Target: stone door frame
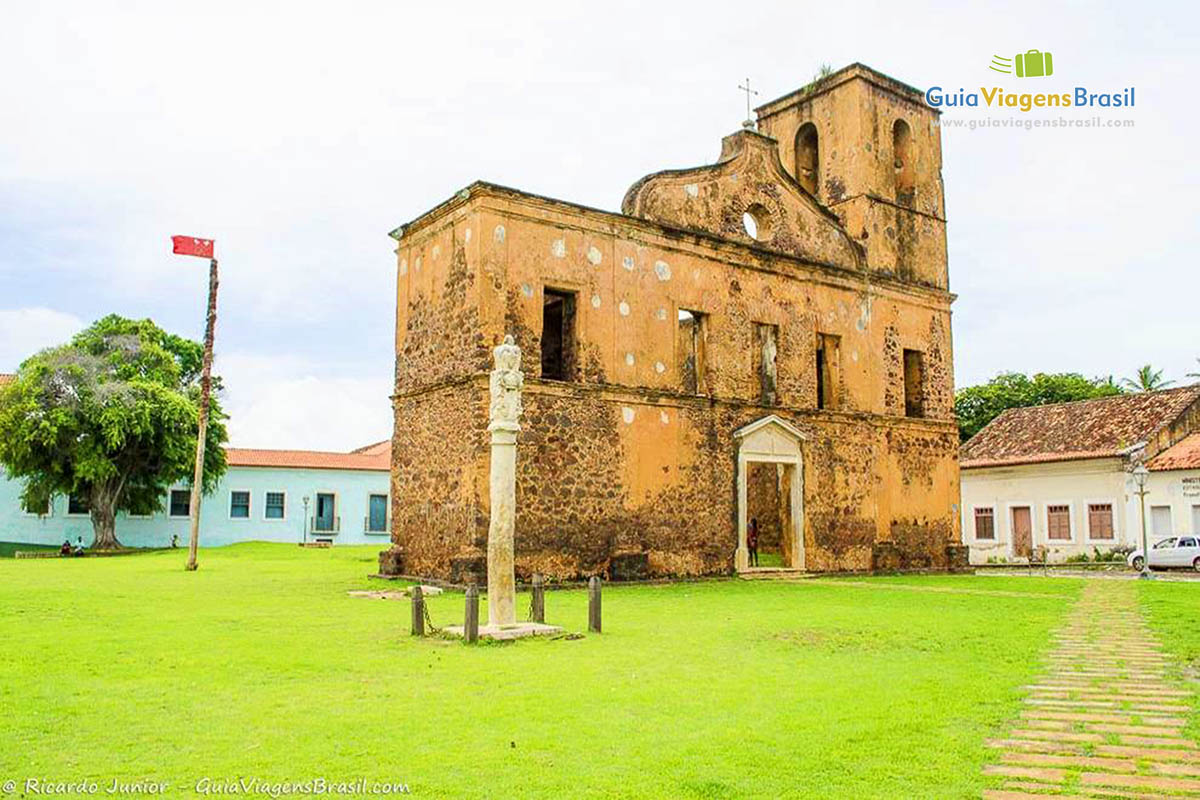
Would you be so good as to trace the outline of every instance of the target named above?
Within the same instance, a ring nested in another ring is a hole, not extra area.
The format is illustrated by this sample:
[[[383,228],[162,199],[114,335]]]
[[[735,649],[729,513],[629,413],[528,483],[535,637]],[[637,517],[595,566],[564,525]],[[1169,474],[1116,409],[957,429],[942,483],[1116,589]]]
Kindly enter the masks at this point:
[[[768,415],[735,431],[734,438],[737,448],[737,547],[734,566],[739,573],[750,569],[746,542],[748,519],[748,475],[750,463],[759,463],[793,465],[789,490],[791,515],[791,569],[805,570],[803,489],[804,481],[804,468],[802,444],[808,437],[801,431],[776,415]]]

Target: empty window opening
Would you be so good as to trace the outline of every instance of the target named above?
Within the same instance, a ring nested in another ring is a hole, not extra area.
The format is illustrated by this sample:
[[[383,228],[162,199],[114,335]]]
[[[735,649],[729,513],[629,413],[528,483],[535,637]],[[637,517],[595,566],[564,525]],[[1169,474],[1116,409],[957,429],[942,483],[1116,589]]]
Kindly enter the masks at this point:
[[[904,349],[903,353],[904,393],[905,415],[909,417],[921,417],[925,416],[924,399],[924,376],[923,355],[921,351]]]
[[[897,203],[908,206],[913,205],[915,190],[915,168],[912,155],[911,131],[907,123],[901,119],[897,119],[893,127],[893,145],[895,193]]]
[[[753,239],[757,241],[766,241],[771,237],[772,227],[770,214],[765,207],[756,203],[749,206],[743,215],[743,226],[746,233]]]
[[[1070,509],[1069,505],[1047,505],[1047,535],[1049,540],[1071,540]]]
[[[574,329],[576,302],[574,293],[554,290],[545,287],[544,292],[541,346],[541,375],[543,379],[560,380],[572,380],[574,375],[575,359],[575,340]]]
[[[1098,504],[1094,503],[1088,505],[1088,524],[1089,536],[1093,539],[1114,540],[1113,512],[1112,503]]]
[[[816,358],[817,408],[833,410],[838,408],[840,359],[840,336],[828,334],[817,334]]]
[[[995,540],[994,514],[994,510],[991,506],[984,508],[976,508],[974,512],[975,534],[975,539],[991,540]]]
[[[705,341],[706,315],[700,312],[680,308],[677,315],[677,366],[680,376],[682,392],[690,394],[703,394],[705,382]]]
[[[754,323],[754,334],[755,368],[759,386],[759,402],[763,405],[774,405],[778,402],[777,382],[778,327],[770,324]]]
[[[811,123],[807,123],[799,128],[795,140],[795,176],[797,180],[804,189],[815,197],[818,193],[819,181],[819,157],[818,134],[815,125]]]

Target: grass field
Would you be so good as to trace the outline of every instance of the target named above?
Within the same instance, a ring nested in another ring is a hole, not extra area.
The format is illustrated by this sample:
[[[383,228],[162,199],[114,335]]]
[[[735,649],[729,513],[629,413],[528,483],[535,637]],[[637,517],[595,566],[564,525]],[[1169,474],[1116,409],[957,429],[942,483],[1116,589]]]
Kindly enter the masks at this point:
[[[374,568],[376,547],[313,551],[285,545],[249,544],[202,552],[200,572],[184,573],[182,553],[149,553],[135,558],[4,561],[0,568],[0,778],[166,780],[169,796],[190,797],[200,779],[337,780],[402,781],[419,797],[978,797],[986,737],[1003,731],[1050,635],[1079,589],[1078,581],[948,576],[776,582],[718,581],[605,589],[605,633],[581,639],[478,645],[408,636],[408,603],[348,597],[346,590],[381,587],[365,576]],[[547,594],[547,619],[576,631],[586,630],[586,594],[560,590]],[[438,625],[461,621],[462,594],[432,597],[431,616]]]
[[[1151,626],[1155,629],[1167,650],[1178,657],[1178,679],[1193,686],[1200,682],[1200,583],[1156,580],[1138,583],[1141,604],[1148,614]],[[1192,693],[1193,710],[1186,731],[1194,740],[1200,740],[1200,694]]]

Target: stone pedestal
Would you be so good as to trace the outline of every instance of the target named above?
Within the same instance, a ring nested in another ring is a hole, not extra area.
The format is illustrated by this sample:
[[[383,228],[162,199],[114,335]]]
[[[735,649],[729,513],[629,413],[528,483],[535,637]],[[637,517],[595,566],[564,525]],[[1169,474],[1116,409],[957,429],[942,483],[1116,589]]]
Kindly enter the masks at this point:
[[[478,627],[479,637],[497,640],[506,640],[543,635],[553,635],[564,632],[561,627],[531,622],[524,622],[501,626],[489,624]],[[464,632],[463,626],[449,626],[444,629],[447,633],[458,636],[462,636]]]

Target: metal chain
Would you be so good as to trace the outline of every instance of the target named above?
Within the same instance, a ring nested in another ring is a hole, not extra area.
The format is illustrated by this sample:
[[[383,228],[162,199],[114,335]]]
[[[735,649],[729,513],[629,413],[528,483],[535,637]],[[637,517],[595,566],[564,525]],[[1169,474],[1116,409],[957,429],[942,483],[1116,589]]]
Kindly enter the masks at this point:
[[[438,633],[441,629],[434,625],[429,612],[428,605],[424,598],[422,598],[422,607],[427,633]]]

